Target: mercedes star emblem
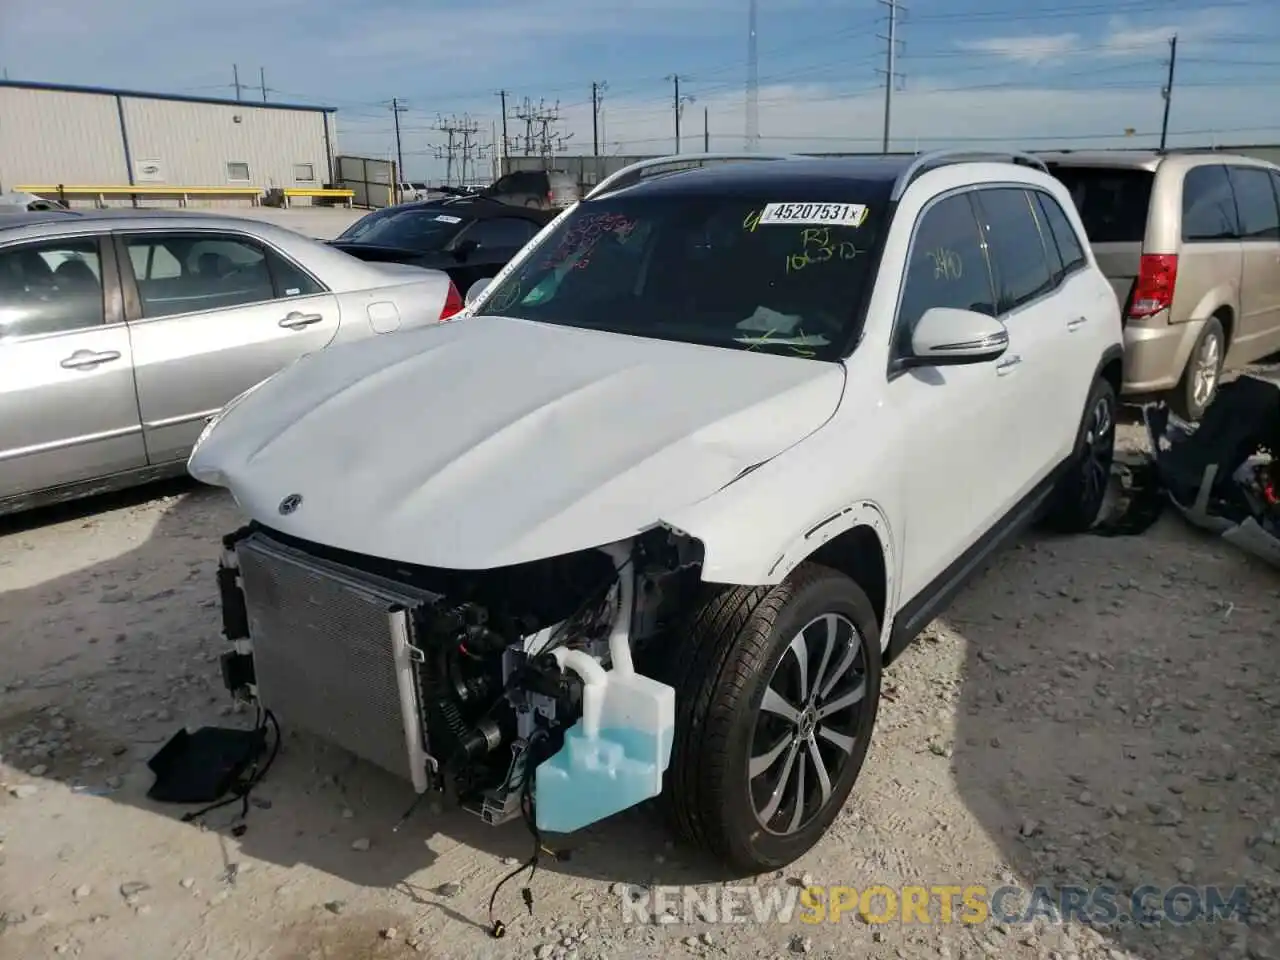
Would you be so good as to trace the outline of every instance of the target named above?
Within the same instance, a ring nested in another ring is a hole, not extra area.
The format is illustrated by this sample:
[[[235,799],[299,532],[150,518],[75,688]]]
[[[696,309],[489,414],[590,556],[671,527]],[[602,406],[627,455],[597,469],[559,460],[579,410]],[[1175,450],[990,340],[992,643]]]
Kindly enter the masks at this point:
[[[303,499],[300,494],[295,493],[287,496],[279,503],[278,510],[281,515],[289,515],[296,511],[301,504]]]

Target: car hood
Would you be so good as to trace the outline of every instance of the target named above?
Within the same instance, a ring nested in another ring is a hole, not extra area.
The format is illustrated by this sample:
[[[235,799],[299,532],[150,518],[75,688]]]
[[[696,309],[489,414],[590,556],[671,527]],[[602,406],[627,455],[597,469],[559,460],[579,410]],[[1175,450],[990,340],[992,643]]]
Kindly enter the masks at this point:
[[[358,553],[437,567],[482,570],[557,555],[624,539],[658,523],[664,515],[710,495],[818,429],[834,414],[844,388],[844,367],[837,363],[648,339],[482,315],[328,348],[302,359],[230,406],[193,452],[188,469],[198,480],[229,488],[245,513],[282,533]]]

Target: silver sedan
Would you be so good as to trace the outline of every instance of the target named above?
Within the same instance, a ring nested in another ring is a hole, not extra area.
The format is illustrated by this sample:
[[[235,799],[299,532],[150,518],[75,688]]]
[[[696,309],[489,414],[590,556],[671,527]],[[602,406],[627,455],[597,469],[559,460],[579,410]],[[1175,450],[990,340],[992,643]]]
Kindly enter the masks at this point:
[[[303,355],[333,344],[439,322],[463,306],[446,274],[410,266],[363,262],[327,245],[273,224],[234,217],[152,211],[25,213],[0,216],[0,514],[183,473],[187,456],[209,418],[236,396]]]

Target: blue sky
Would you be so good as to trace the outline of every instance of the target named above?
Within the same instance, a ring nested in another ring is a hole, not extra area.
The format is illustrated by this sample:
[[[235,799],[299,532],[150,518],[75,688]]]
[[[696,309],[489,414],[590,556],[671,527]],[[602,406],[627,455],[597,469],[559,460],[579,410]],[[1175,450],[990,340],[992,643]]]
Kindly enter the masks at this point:
[[[272,99],[336,105],[343,151],[383,157],[394,149],[389,99],[399,97],[409,106],[401,121],[407,168],[417,176],[439,175],[437,118],[468,115],[486,144],[500,118],[496,90],[507,89],[513,109],[525,98],[559,105],[567,150],[591,152],[590,84],[605,82],[602,152],[667,152],[674,148],[671,74],[682,76],[684,147],[701,149],[704,117],[717,150],[743,146],[748,0],[370,0],[361,4],[314,0],[131,0],[126,9],[97,0],[44,0],[38,3],[0,3],[0,67],[11,78],[232,96],[232,65],[238,63],[246,99],[260,98],[260,66]],[[1178,71],[1170,125],[1175,143],[1280,142],[1280,5],[1271,0],[1111,0],[950,0],[908,0],[900,25],[899,89],[893,105],[893,147],[910,149],[964,143],[1105,145],[1148,142],[1160,127],[1169,35],[1179,35]],[[760,127],[765,150],[878,150],[882,126],[886,6],[872,0],[759,0]]]

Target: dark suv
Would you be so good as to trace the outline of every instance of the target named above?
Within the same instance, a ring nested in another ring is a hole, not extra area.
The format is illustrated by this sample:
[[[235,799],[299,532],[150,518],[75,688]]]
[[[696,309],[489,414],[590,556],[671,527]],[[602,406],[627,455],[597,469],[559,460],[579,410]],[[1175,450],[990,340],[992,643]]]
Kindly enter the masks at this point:
[[[572,175],[563,171],[515,171],[502,177],[480,194],[513,205],[548,210],[567,208],[581,198],[580,187]]]

